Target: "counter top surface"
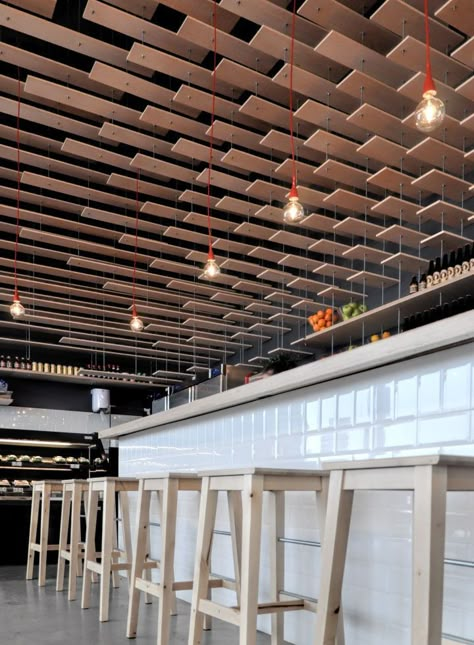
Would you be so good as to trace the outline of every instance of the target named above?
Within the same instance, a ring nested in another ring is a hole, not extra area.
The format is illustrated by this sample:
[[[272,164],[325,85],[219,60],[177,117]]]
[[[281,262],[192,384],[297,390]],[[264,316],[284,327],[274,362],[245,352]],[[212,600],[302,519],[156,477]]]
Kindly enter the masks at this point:
[[[440,321],[372,343],[319,360],[267,378],[220,393],[162,412],[119,425],[98,433],[101,439],[111,439],[141,431],[160,427],[191,418],[215,412],[279,394],[329,381],[416,357],[474,341],[474,311],[469,311],[451,318]]]

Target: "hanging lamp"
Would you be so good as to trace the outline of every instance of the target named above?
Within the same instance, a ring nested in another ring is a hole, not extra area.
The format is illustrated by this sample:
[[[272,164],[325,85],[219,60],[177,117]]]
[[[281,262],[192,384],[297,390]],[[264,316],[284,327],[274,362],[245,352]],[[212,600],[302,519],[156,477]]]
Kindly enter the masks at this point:
[[[304,207],[299,200],[299,196],[296,184],[296,165],[294,137],[293,108],[293,79],[294,57],[295,32],[296,18],[296,0],[293,0],[293,4],[290,51],[290,68],[289,91],[289,119],[290,141],[292,168],[292,183],[288,198],[288,201],[283,210],[283,218],[286,223],[291,224],[295,224],[301,222],[305,217]]]
[[[213,64],[212,87],[212,96],[211,119],[210,137],[207,194],[207,213],[208,235],[208,255],[206,263],[204,267],[203,277],[212,280],[220,274],[220,268],[215,259],[212,244],[211,209],[211,177],[213,156],[214,134],[215,105],[216,99],[216,78],[217,56],[217,0],[214,0],[213,13]]]
[[[424,12],[425,32],[426,48],[425,79],[423,89],[423,97],[421,101],[418,105],[415,112],[415,123],[418,130],[428,133],[433,131],[439,127],[443,121],[445,116],[445,106],[442,100],[438,98],[435,84],[432,75],[431,65],[430,44],[429,18],[428,7],[428,0],[424,0]]]
[[[18,245],[19,235],[20,213],[20,184],[21,180],[20,167],[20,117],[21,95],[21,87],[20,74],[18,69],[17,114],[16,140],[17,148],[17,183],[16,216],[16,228],[14,254],[14,288],[13,301],[10,307],[10,313],[13,319],[19,319],[23,317],[25,313],[25,309],[20,300],[18,289],[17,268]]]
[[[140,174],[138,170],[136,177],[136,202],[135,225],[135,238],[134,261],[133,268],[132,291],[132,316],[130,322],[130,328],[132,332],[138,333],[144,330],[144,324],[141,318],[138,316],[136,308],[136,272],[137,258],[138,236],[138,224],[139,202],[139,180]]]

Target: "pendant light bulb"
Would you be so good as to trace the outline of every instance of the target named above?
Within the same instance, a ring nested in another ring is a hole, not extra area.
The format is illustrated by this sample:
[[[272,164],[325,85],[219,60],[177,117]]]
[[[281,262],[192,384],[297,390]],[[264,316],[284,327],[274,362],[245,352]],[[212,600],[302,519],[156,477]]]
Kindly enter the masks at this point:
[[[283,211],[283,218],[286,224],[295,224],[301,222],[305,217],[305,211],[303,206],[299,200],[299,196],[294,181],[292,188],[289,194],[289,199]]]
[[[431,132],[437,129],[443,122],[445,115],[445,106],[442,100],[436,96],[436,90],[429,90],[423,93],[423,99],[418,105],[415,112],[415,123],[418,130],[425,133]]]
[[[215,259],[212,249],[209,249],[208,259],[204,267],[204,277],[211,280],[217,277],[220,273],[220,268]]]
[[[18,294],[15,294],[13,301],[10,307],[10,313],[13,319],[18,319],[22,318],[25,314],[25,309],[23,305],[21,303]]]
[[[142,319],[137,315],[137,313],[135,305],[133,305],[132,312],[132,317],[130,321],[130,328],[132,332],[138,333],[142,332],[144,328],[144,324]]]

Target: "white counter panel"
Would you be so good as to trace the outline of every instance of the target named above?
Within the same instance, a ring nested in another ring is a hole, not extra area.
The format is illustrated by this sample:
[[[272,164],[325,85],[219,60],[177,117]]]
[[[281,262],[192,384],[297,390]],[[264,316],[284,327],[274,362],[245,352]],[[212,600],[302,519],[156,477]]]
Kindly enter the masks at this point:
[[[474,343],[465,345],[282,394],[120,438],[120,475],[143,475],[165,470],[188,470],[256,464],[276,467],[315,468],[321,459],[337,456],[351,458],[439,452],[474,455]],[[395,493],[362,493],[356,495],[344,589],[348,645],[398,645],[409,643],[410,607],[411,527],[412,495]],[[474,569],[446,565],[444,631],[474,641]],[[474,562],[474,495],[451,494],[448,502],[447,557]],[[317,597],[319,582],[319,547],[287,544],[286,591]],[[308,494],[289,495],[286,537],[318,542],[319,534],[312,496]],[[175,568],[180,580],[192,577],[193,543],[197,512],[197,496],[188,495],[179,509],[178,551],[184,555]],[[298,645],[309,645],[314,616],[300,611],[286,616],[286,639]],[[229,575],[230,547],[228,536],[216,536],[212,571]],[[261,599],[268,599],[269,588],[268,549],[264,548],[261,570]],[[225,509],[222,504],[219,514],[219,529],[227,528]],[[260,629],[269,630],[269,617],[260,617]],[[231,595],[220,595],[232,602]]]

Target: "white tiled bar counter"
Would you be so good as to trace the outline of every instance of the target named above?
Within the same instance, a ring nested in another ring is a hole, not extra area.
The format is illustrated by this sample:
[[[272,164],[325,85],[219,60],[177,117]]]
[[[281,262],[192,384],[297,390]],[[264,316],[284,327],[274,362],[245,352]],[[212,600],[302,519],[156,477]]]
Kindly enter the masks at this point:
[[[277,375],[265,380],[102,432],[102,437],[120,437],[120,475],[138,476],[166,470],[190,470],[249,465],[300,468],[318,468],[321,459],[377,457],[437,452],[474,455],[474,311]],[[350,538],[347,573],[343,584],[347,645],[398,645],[409,642],[412,495],[394,492],[356,494]],[[461,642],[474,642],[474,499],[468,494],[450,494],[448,502],[446,569],[443,631]],[[286,546],[286,591],[317,598],[319,583],[319,533],[312,495],[300,494],[288,498]],[[197,516],[197,496],[190,493],[180,508],[177,553],[182,554],[176,571],[178,579],[188,579],[193,570],[194,539]],[[215,573],[232,576],[226,513],[223,504],[219,511],[219,531],[216,535],[212,568]],[[309,645],[314,617],[304,611],[287,615],[285,639],[299,645]],[[262,601],[268,596],[270,579],[268,555],[264,549],[261,568]],[[259,628],[268,632],[269,617],[260,617]],[[225,599],[226,591],[217,591],[216,598]]]

